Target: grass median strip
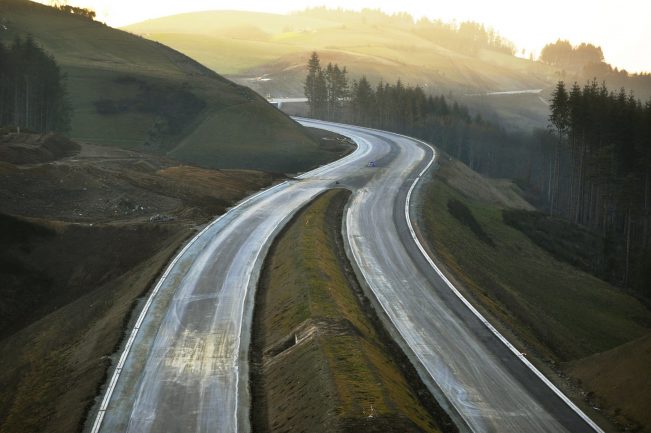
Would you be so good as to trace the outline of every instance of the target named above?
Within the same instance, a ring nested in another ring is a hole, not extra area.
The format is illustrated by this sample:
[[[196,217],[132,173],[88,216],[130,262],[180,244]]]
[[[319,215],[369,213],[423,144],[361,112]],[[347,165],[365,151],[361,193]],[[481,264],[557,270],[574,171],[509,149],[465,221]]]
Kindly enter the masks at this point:
[[[254,432],[405,432],[431,432],[456,431],[446,414],[438,408],[404,355],[386,333],[359,287],[345,256],[341,234],[343,208],[350,194],[347,190],[336,189],[326,192],[301,211],[277,238],[265,263],[256,300],[251,354],[252,422]]]

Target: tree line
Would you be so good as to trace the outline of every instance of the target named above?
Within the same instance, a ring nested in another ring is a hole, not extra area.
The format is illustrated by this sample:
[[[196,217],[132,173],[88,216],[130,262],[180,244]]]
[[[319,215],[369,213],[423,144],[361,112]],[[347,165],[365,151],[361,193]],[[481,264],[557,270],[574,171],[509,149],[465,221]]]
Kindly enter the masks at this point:
[[[435,42],[444,47],[471,55],[477,55],[480,49],[484,48],[512,55],[516,54],[514,44],[501,36],[493,29],[482,24],[470,21],[449,23],[439,20],[431,20],[424,17],[416,20],[408,13],[403,12],[388,14],[378,9],[363,9],[359,11],[354,11],[342,9],[331,9],[324,7],[317,7],[294,13],[295,15],[339,22],[346,26],[370,26],[381,29],[387,27],[399,28]]]
[[[651,281],[651,255],[649,250],[651,194],[651,99],[645,105],[623,89],[618,92],[609,91],[605,84],[600,85],[593,79],[582,87],[575,83],[568,89],[563,81],[558,82],[552,95],[550,119],[556,138],[555,148],[549,161],[549,168],[547,193],[550,213],[562,216],[574,222],[588,227],[621,245],[620,266],[613,263],[614,271],[618,273],[620,280],[625,286],[639,289],[650,295],[648,286]]]
[[[68,5],[59,5],[55,8],[61,11],[86,18],[90,20],[95,20],[96,16],[96,12],[93,9],[72,6]]]
[[[96,12],[92,9],[88,8],[72,6],[67,4],[69,2],[66,0],[49,0],[49,5],[63,12],[75,15],[91,20],[95,20],[96,16]]]
[[[561,69],[561,77],[565,80],[581,80],[585,79],[589,80],[596,79],[600,82],[605,81],[613,88],[617,89],[623,87],[633,91],[644,99],[651,95],[651,74],[647,72],[635,73],[630,73],[626,70],[614,67],[606,62],[601,47],[588,43],[583,43],[573,46],[569,41],[560,39],[553,43],[547,44],[540,53],[539,61]]]
[[[28,130],[41,133],[53,131],[64,132],[68,130],[70,125],[70,108],[67,102],[64,77],[54,59],[35,43],[30,36],[25,39],[17,38],[8,47],[0,42],[0,125],[18,127]]]
[[[501,36],[493,29],[477,22],[469,21],[458,24],[454,23],[446,23],[440,20],[429,20],[426,18],[421,18],[416,24],[414,31],[416,34],[435,41],[442,46],[471,55],[476,56],[481,49],[488,49],[510,55],[515,55],[515,48],[514,44]]]
[[[350,99],[345,114],[347,121],[354,124],[406,134],[436,144],[443,151],[468,165],[472,169],[490,176],[503,177],[510,169],[510,162],[506,156],[522,153],[521,144],[527,137],[508,132],[499,126],[483,119],[480,114],[474,114],[464,105],[444,95],[428,94],[419,86],[404,85],[399,78],[394,85],[381,81],[374,86],[364,77],[352,82]]]
[[[315,51],[310,58],[307,65],[308,73],[304,85],[304,91],[305,95],[308,100],[309,114],[311,117],[325,120],[338,121],[342,120],[344,103],[350,98],[349,86],[346,67],[341,68],[336,64],[329,63],[326,68],[322,68],[318,55]]]
[[[308,104],[310,117],[326,120],[341,121],[410,135],[438,144],[440,148],[473,168],[486,174],[497,176],[503,174],[508,163],[500,155],[518,152],[519,137],[507,133],[500,127],[485,121],[478,115],[472,115],[467,107],[442,95],[429,95],[419,86],[404,85],[400,79],[394,84],[381,81],[373,85],[365,76],[349,83],[346,77],[347,69],[334,64],[322,69],[318,53],[313,53],[308,62],[304,89]]]
[[[581,71],[586,65],[599,64],[604,61],[604,56],[602,48],[589,43],[582,43],[577,46],[572,46],[570,41],[558,39],[555,43],[551,43],[544,46],[540,55],[540,60],[545,63],[552,65]]]
[[[434,143],[442,150],[485,176],[512,179],[526,192],[529,201],[552,216],[565,219],[588,228],[603,239],[604,250],[599,252],[600,262],[595,264],[595,273],[616,284],[632,288],[645,297],[651,298],[651,252],[649,247],[651,232],[651,100],[644,105],[630,93],[609,91],[605,85],[592,80],[582,87],[575,83],[569,90],[562,81],[558,83],[552,97],[549,129],[537,129],[530,133],[506,131],[498,125],[484,120],[464,106],[443,95],[426,94],[422,88],[405,85],[399,80],[394,84],[382,82],[373,84],[363,77],[349,84],[347,96],[339,100],[338,116],[335,120],[407,134]],[[317,108],[306,87],[312,117],[327,119],[327,110]],[[318,76],[318,55],[314,53],[311,60]]]

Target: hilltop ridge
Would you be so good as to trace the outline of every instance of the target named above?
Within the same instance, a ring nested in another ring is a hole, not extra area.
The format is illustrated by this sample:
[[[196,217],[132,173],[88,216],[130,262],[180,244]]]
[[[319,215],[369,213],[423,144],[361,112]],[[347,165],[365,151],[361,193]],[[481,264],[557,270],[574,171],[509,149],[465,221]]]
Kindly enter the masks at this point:
[[[613,81],[612,87],[634,88],[636,94],[644,100],[651,91],[651,86],[632,76],[628,78],[597,72],[593,68],[584,73],[516,56],[513,45],[494,30],[474,22],[448,23],[438,20],[415,20],[407,13],[390,15],[377,10],[350,11],[316,8],[284,15],[264,13],[225,11],[207,11],[156,18],[126,26],[124,30],[164,43],[189,55],[236,82],[248,86],[263,96],[280,97],[302,97],[305,66],[311,53],[316,50],[324,64],[330,62],[347,66],[351,79],[358,79],[364,74],[374,86],[380,81],[395,82],[398,78],[405,84],[422,87],[426,93],[452,95],[461,102],[484,114],[492,113],[505,126],[513,128],[546,127],[548,108],[547,102],[552,88],[559,79],[582,84],[588,79]]]
[[[55,59],[67,77],[67,86],[73,114],[70,136],[76,140],[166,154],[180,160],[215,168],[246,168],[280,172],[303,171],[338,156],[321,148],[302,127],[274,108],[256,93],[245,87],[232,82],[187,56],[163,45],[110,27],[90,19],[24,0],[6,0],[0,6],[0,18],[4,26],[0,34],[0,42],[7,44],[15,38],[29,35]]]

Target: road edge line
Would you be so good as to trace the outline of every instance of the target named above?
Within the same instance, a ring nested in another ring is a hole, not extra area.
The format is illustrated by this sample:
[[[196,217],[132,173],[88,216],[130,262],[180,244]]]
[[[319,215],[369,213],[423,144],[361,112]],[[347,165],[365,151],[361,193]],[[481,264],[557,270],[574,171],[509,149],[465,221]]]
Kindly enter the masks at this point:
[[[405,212],[406,220],[411,235],[419,250],[426,260],[434,270],[442,279],[450,289],[483,324],[510,350],[521,360],[526,367],[530,370],[549,388],[597,433],[606,433],[600,427],[577,406],[520,352],[470,303],[448,279],[441,271],[429,255],[418,238],[413,227],[410,214],[410,208],[411,198],[413,191],[426,172],[430,169],[437,157],[437,151],[432,145],[423,141],[403,134],[350,124],[330,122],[296,116],[295,115],[294,120],[303,120],[314,121],[353,129],[357,128],[365,131],[378,132],[392,135],[403,138],[422,145],[432,150],[432,157],[430,161],[414,180],[407,194],[405,205]]]
[[[248,197],[211,222],[192,238],[174,258],[158,281],[156,285],[150,294],[131,332],[110,380],[101,403],[90,433],[98,433],[100,429],[107,409],[127,358],[144,320],[154,299],[173,268],[190,247],[206,232],[225,217],[233,210],[239,208],[260,195],[278,188],[290,182],[288,180],[266,189],[262,190]]]
[[[421,243],[416,234],[411,220],[410,211],[411,196],[418,183],[433,164],[437,157],[437,152],[432,145],[420,140],[400,134],[393,134],[413,141],[421,144],[431,149],[433,154],[431,160],[427,165],[418,175],[412,184],[407,194],[405,205],[405,215],[410,233],[419,250],[430,265],[452,291],[481,322],[512,352],[518,357],[523,364],[527,367],[564,402],[597,433],[606,433],[559,389],[539,370],[505,337],[474,307],[448,279],[434,262]]]
[[[278,184],[262,190],[246,198],[229,209],[224,213],[211,222],[192,238],[174,258],[158,281],[154,289],[150,294],[143,308],[138,316],[136,323],[132,329],[128,339],[105,391],[92,427],[90,433],[99,433],[107,409],[127,358],[144,320],[154,299],[173,268],[180,259],[185,253],[202,235],[228,215],[234,210],[239,208],[261,195],[272,191],[292,182],[294,180],[286,180]],[[356,149],[348,155],[302,174],[295,179],[301,179],[314,175],[335,163],[339,163],[351,157],[359,151],[360,147],[358,144]],[[236,393],[238,392],[239,382],[239,373],[238,375],[236,389]],[[237,426],[237,421],[238,417],[237,410],[235,415],[236,419],[235,425]],[[236,397],[236,406],[240,399]]]

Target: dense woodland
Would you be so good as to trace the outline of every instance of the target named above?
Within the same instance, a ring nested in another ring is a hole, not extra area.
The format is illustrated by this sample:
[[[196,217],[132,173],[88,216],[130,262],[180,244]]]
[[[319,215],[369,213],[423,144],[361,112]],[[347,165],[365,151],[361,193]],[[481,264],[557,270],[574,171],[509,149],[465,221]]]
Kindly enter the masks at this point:
[[[348,101],[350,96],[349,87],[346,68],[340,69],[338,65],[329,63],[325,69],[321,67],[319,58],[317,53],[313,53],[308,63],[308,74],[306,78],[304,89],[308,102],[311,117],[330,120],[341,120],[343,113],[344,102]]]
[[[510,165],[499,155],[509,152],[517,152],[522,136],[507,133],[499,127],[484,121],[479,115],[472,116],[468,108],[442,95],[426,95],[422,88],[404,85],[399,79],[395,84],[380,82],[373,85],[364,77],[349,84],[345,68],[329,64],[323,69],[317,53],[313,53],[308,63],[308,73],[304,87],[311,117],[327,120],[342,121],[407,134],[439,144],[443,150],[466,163],[475,170],[494,176],[504,176]]]
[[[576,82],[569,90],[561,80],[554,90],[551,107],[550,123],[554,130],[556,142],[554,152],[549,152],[549,169],[546,186],[540,185],[541,189],[546,191],[550,214],[560,215],[575,223],[586,226],[621,245],[618,255],[622,264],[611,263],[612,271],[617,273],[623,285],[633,287],[650,295],[648,286],[651,281],[651,255],[649,251],[651,192],[651,100],[644,105],[631,93],[627,94],[622,88],[619,92],[611,92],[604,84],[600,85],[594,80],[581,87]]]
[[[0,126],[12,126],[36,132],[68,131],[70,122],[70,110],[66,100],[66,93],[64,77],[54,60],[29,37],[25,39],[16,38],[8,47],[0,43]]]
[[[588,228],[603,240],[603,250],[596,253],[597,260],[589,266],[594,273],[616,284],[635,289],[640,295],[651,298],[651,255],[649,251],[651,192],[651,101],[644,104],[623,90],[615,94],[593,80],[582,87],[575,83],[570,90],[560,81],[551,100],[550,129],[525,133],[507,132],[498,126],[484,121],[465,107],[443,96],[426,95],[420,87],[404,86],[399,79],[394,85],[382,82],[372,85],[365,77],[348,84],[346,69],[333,64],[322,68],[315,52],[309,62],[305,90],[312,117],[350,123],[403,133],[429,141],[486,176],[514,179],[527,192],[529,200],[546,213]]]

